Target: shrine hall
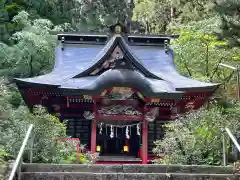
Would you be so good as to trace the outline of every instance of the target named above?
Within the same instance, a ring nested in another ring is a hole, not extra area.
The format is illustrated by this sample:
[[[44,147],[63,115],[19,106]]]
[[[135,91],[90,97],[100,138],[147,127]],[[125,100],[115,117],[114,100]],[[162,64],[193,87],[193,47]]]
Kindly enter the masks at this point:
[[[59,45],[56,49],[56,58],[54,67],[50,73],[41,76],[19,79],[15,79],[17,85],[25,102],[31,110],[36,105],[41,105],[47,108],[48,112],[59,117],[60,121],[67,120],[67,135],[75,138],[79,138],[81,143],[85,145],[86,149],[92,153],[98,152],[100,157],[99,162],[122,161],[128,161],[145,164],[150,163],[153,157],[154,141],[164,138],[164,124],[174,120],[180,115],[189,111],[200,108],[218,88],[219,84],[208,83],[199,81],[182,75],[178,72],[174,64],[174,53],[169,45],[171,39],[178,38],[178,35],[166,35],[158,36],[129,34],[127,29],[124,25],[117,23],[109,28],[109,32],[105,34],[72,34],[70,33],[58,34],[58,41]],[[117,157],[125,157],[123,160]]]

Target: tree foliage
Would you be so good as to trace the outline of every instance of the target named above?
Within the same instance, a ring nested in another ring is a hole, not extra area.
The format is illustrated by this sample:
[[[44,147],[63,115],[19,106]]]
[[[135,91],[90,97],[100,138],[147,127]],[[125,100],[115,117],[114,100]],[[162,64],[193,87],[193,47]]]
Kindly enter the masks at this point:
[[[133,11],[133,20],[137,21],[143,24],[146,33],[151,33],[155,34],[160,33],[164,33],[167,29],[167,25],[170,23],[171,19],[171,8],[170,1],[168,0],[139,0],[135,2],[135,7]]]
[[[35,109],[32,114],[25,106],[20,106],[16,109],[11,106],[9,102],[11,99],[11,93],[5,84],[3,80],[2,82],[0,92],[0,141],[0,147],[4,147],[3,150],[7,152],[9,156],[16,158],[17,153],[19,150],[28,128],[30,124],[34,125],[33,133],[34,143],[34,162],[59,162],[68,151],[66,149],[63,144],[56,144],[56,139],[66,137],[66,128],[64,124],[60,123],[59,119],[47,113],[45,109],[41,107]]]
[[[18,29],[18,31],[12,35],[11,39],[14,43],[14,45],[8,45],[0,42],[0,75],[11,77],[30,77],[45,73],[53,67],[55,55],[54,55],[56,44],[56,37],[53,32],[59,31],[63,31],[67,24],[60,26],[54,26],[49,20],[45,19],[40,19],[30,20],[28,12],[22,11],[12,19]]]
[[[222,22],[221,27],[220,35],[222,38],[226,38],[231,46],[240,46],[240,30],[239,32],[240,26],[240,1],[238,0],[216,0],[216,3],[215,8],[221,17]]]
[[[173,24],[177,26],[188,23],[193,21],[197,21],[211,17],[217,14],[213,10],[214,0],[195,0],[191,1],[185,0],[135,0],[135,7],[133,10],[133,19],[143,24],[147,33],[152,33],[156,34],[163,33]]]
[[[80,12],[81,16],[79,24],[80,25],[76,28],[82,31],[92,31],[99,32],[103,31],[109,26],[119,21],[124,23],[128,20],[126,19],[131,19],[131,11],[133,7],[133,3],[132,0],[126,1],[128,0],[117,0],[113,1],[107,0],[85,0],[81,1],[81,7]]]
[[[239,103],[228,109],[223,109],[219,107],[214,106],[209,109],[202,109],[195,112],[192,112],[185,117],[183,117],[174,122],[170,123],[166,125],[166,131],[164,139],[156,141],[156,147],[153,151],[160,156],[160,153],[165,152],[166,156],[160,161],[161,163],[180,164],[202,164],[217,165],[221,165],[222,161],[222,142],[221,138],[225,127],[231,128],[232,133],[239,132],[240,128],[239,117],[240,119],[239,109],[240,111],[240,105]]]
[[[5,0],[0,1],[4,5],[4,9],[8,12],[8,17],[10,20],[21,11],[23,10],[28,11],[29,14],[35,19],[45,18],[48,19],[57,25],[62,24],[68,22],[68,23],[73,22],[80,17],[80,1],[76,0],[67,0],[69,1],[59,0],[50,1],[44,0],[40,1],[34,0],[13,0],[9,1]]]
[[[203,81],[217,82],[222,84],[221,88],[219,89],[222,97],[227,95],[230,99],[235,97],[236,86],[235,79],[231,79],[233,72],[228,69],[224,69],[218,65],[221,63],[225,63],[235,65],[239,63],[239,59],[240,49],[236,48],[229,49],[226,41],[219,40],[217,35],[214,32],[219,29],[219,25],[221,24],[221,20],[218,16],[214,16],[213,18],[206,20],[195,22],[196,21],[180,26],[172,26],[170,32],[175,33],[181,34],[179,39],[172,41],[172,47],[175,53],[175,63],[179,71],[185,75],[193,77]]]

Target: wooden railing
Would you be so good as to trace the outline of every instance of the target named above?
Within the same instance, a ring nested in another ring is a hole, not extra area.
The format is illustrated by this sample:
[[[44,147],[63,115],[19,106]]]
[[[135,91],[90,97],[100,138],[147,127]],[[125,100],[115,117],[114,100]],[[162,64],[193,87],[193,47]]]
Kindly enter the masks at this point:
[[[17,173],[17,180],[20,180],[21,176],[21,172],[22,158],[23,155],[26,147],[28,143],[28,142],[30,143],[29,156],[30,163],[32,163],[33,153],[32,148],[33,150],[33,138],[29,137],[32,135],[33,125],[32,123],[29,127],[24,139],[21,147],[18,154],[15,162],[14,163],[13,168],[8,179],[9,180],[13,180]],[[32,141],[29,142],[29,140],[30,140]]]

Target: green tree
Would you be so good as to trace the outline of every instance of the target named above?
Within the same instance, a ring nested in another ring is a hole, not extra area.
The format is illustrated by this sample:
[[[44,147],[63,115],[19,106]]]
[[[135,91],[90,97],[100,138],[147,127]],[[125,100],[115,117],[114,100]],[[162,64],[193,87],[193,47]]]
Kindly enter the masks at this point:
[[[233,65],[239,63],[240,59],[239,57],[240,49],[236,47],[236,48],[229,49],[226,41],[222,41],[218,39],[215,33],[221,23],[220,18],[216,16],[207,20],[199,21],[194,21],[190,23],[184,25],[178,26],[171,26],[169,33],[175,33],[180,34],[180,37],[172,42],[172,47],[175,52],[175,63],[180,72],[187,76],[193,77],[203,81],[209,81],[213,82],[222,83],[222,85],[219,90],[220,96],[232,99],[233,97],[235,100],[235,95],[236,83],[235,79],[231,79],[232,71],[218,67],[218,63],[225,63]]]
[[[82,31],[93,31],[97,32],[101,31],[105,31],[108,26],[113,24],[119,21],[123,23],[127,20],[131,18],[131,13],[133,6],[133,0],[117,0],[113,1],[107,0],[84,0],[86,1],[81,1],[81,12],[80,10],[81,16],[79,26],[76,28],[81,30]]]
[[[171,0],[172,7],[174,8],[174,15],[173,20],[179,24],[185,24],[194,21],[199,21],[213,17],[215,14],[214,9],[213,11],[214,4],[214,0],[190,0],[192,1],[186,0]]]
[[[212,17],[217,13],[213,10],[214,0],[191,0],[193,1],[185,0],[135,0],[135,7],[133,10],[133,19],[141,23],[145,28],[146,33],[151,33],[155,34],[164,33],[169,28],[168,26],[172,27],[172,25],[179,26],[183,24],[186,24],[193,21],[198,21]]]
[[[145,33],[153,33],[151,34],[164,33],[167,29],[167,25],[170,23],[171,19],[171,5],[169,0],[139,0],[135,2],[135,6],[133,10],[133,20],[139,22],[143,25],[145,29]]]
[[[66,128],[64,124],[60,123],[59,119],[47,113],[45,108],[40,107],[36,107],[32,114],[26,106],[20,106],[16,108],[12,107],[10,103],[9,103],[12,97],[12,93],[6,85],[6,81],[1,80],[0,95],[0,147],[3,147],[3,152],[7,152],[11,157],[15,159],[18,152],[20,148],[28,127],[31,124],[35,125],[33,131],[34,143],[34,162],[49,162],[47,163],[55,162],[55,163],[59,162],[67,155],[69,155],[69,149],[65,147],[63,143],[56,143],[56,138],[62,138],[66,137]],[[24,156],[25,159],[28,156]]]
[[[10,36],[8,32],[7,25],[9,21],[9,17],[5,4],[5,0],[1,0],[0,3],[0,41],[2,41],[6,42],[9,37]]]
[[[239,32],[240,24],[240,10],[239,12],[240,6],[240,1],[238,0],[216,0],[216,4],[215,8],[221,17],[222,22],[220,34],[220,37],[225,38],[229,41],[229,45],[232,46],[240,46],[240,30]]]
[[[20,11],[24,10],[31,14],[32,19],[39,19],[44,18],[48,19],[57,25],[60,24],[66,23],[66,22],[74,24],[75,20],[79,19],[80,11],[80,1],[76,0],[67,0],[69,1],[59,0],[50,1],[44,0],[40,1],[34,0],[9,0],[11,1],[2,0],[5,5],[6,9],[9,14],[9,20],[11,21],[13,17],[19,13]]]
[[[61,26],[54,26],[49,20],[45,19],[40,19],[30,20],[28,12],[22,11],[12,19],[19,31],[13,34],[11,38],[15,43],[14,45],[8,45],[0,42],[0,75],[4,75],[10,77],[30,77],[45,73],[53,67],[55,56],[54,54],[57,41],[55,34],[55,32],[63,31],[65,27],[68,27],[67,23]]]

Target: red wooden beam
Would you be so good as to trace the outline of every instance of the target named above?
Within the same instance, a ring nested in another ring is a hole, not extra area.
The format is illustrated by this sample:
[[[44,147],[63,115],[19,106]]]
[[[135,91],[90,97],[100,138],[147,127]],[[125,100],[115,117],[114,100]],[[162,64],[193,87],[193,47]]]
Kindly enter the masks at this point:
[[[142,121],[143,117],[144,116],[134,117],[121,115],[113,116],[105,116],[99,115],[97,114],[95,118],[95,119],[99,120],[98,119],[115,120],[129,120],[131,121],[138,120]],[[82,114],[78,113],[66,113],[62,112],[61,114],[65,117],[82,117]],[[171,115],[165,116],[161,116],[161,115],[156,118],[158,119],[171,119]]]
[[[136,99],[134,100],[110,100],[110,103],[108,104],[113,104],[126,105],[130,105],[136,103],[137,102],[138,103],[140,102]],[[98,101],[98,103],[101,103],[101,101]]]
[[[142,119],[142,116],[126,116],[122,115],[110,116],[106,116],[98,114],[97,114],[95,119],[100,120],[126,120],[133,121],[137,120],[142,121],[143,117]]]
[[[94,105],[92,104],[86,104],[88,103],[84,104],[73,104],[69,103],[69,107],[67,104],[61,104],[59,105],[63,108],[83,108],[88,107],[90,108]]]

